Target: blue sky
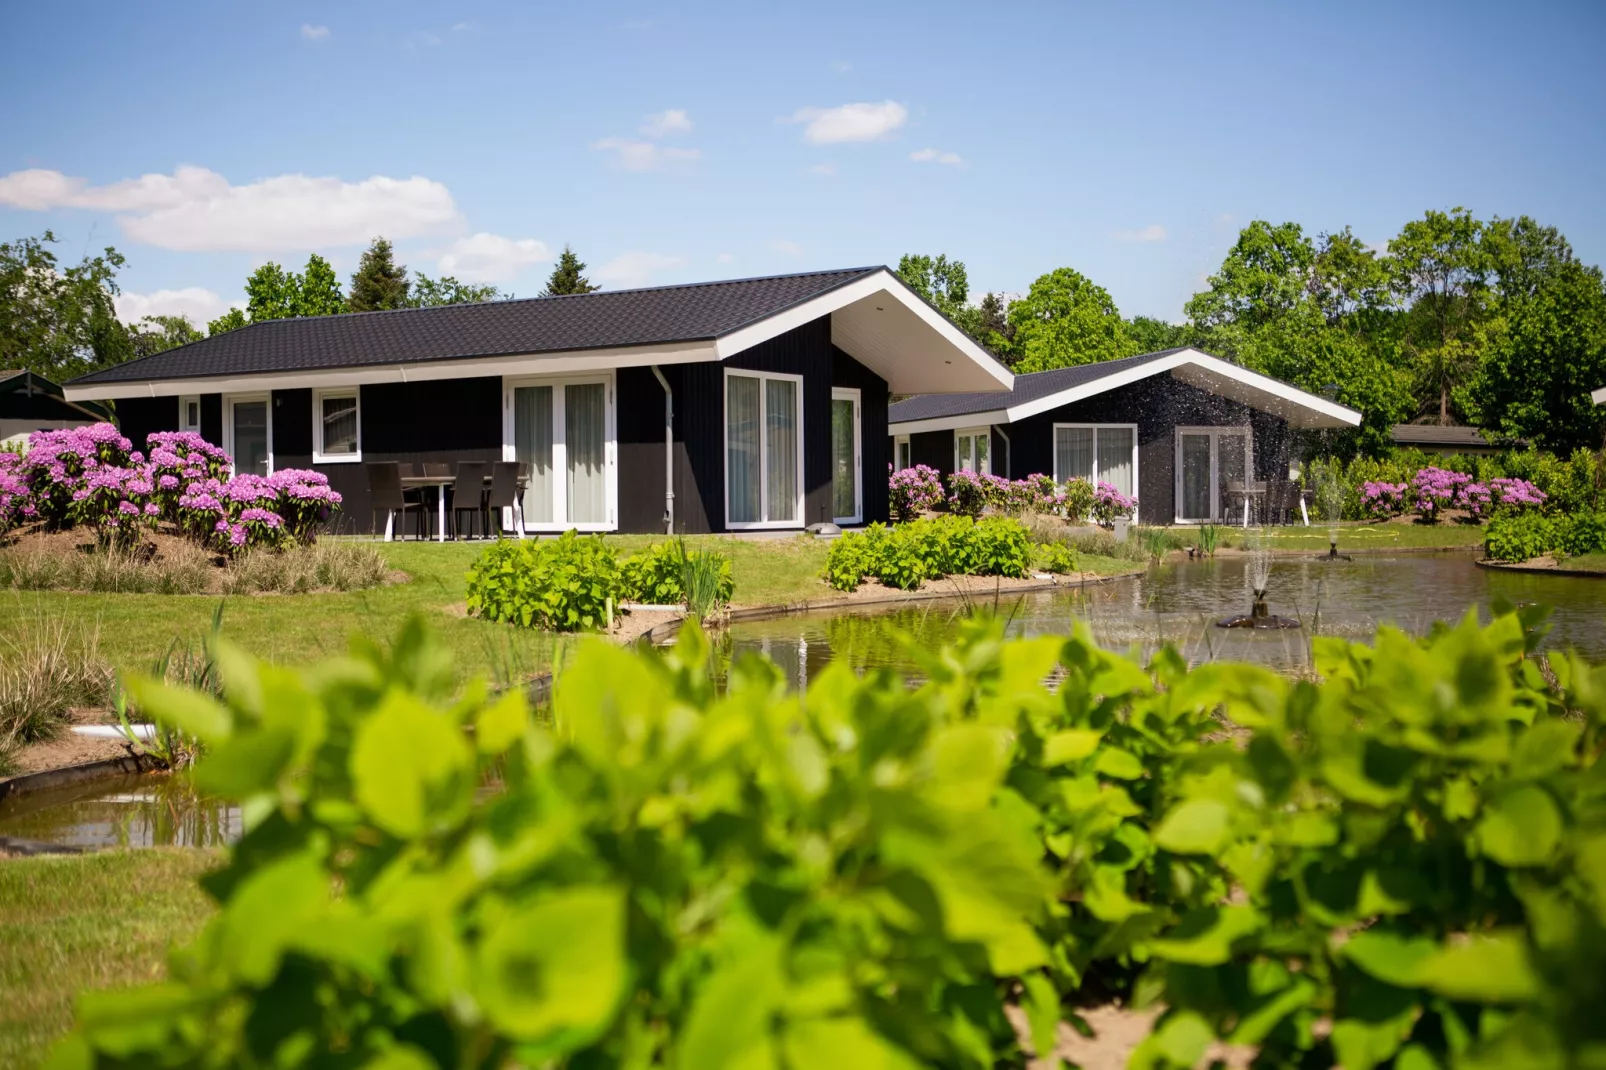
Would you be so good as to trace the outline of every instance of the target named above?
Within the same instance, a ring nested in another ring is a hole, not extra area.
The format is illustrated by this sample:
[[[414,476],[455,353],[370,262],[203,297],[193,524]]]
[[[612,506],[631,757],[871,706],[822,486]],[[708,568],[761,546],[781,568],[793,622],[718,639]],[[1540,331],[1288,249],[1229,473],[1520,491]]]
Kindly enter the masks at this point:
[[[0,74],[0,238],[56,230],[64,258],[113,243],[127,256],[125,310],[217,314],[265,259],[298,266],[316,249],[347,275],[371,232],[390,235],[411,268],[490,280],[521,295],[534,294],[566,241],[611,288],[895,261],[904,251],[945,252],[968,263],[973,290],[1024,291],[1039,273],[1069,264],[1109,289],[1123,313],[1176,318],[1249,219],[1296,220],[1312,233],[1344,226],[1379,245],[1424,209],[1465,205],[1481,216],[1527,214],[1561,228],[1587,262],[1606,260],[1606,63],[1606,4],[1379,4],[831,4],[709,4],[8,4],[0,15],[0,35],[12,45]]]

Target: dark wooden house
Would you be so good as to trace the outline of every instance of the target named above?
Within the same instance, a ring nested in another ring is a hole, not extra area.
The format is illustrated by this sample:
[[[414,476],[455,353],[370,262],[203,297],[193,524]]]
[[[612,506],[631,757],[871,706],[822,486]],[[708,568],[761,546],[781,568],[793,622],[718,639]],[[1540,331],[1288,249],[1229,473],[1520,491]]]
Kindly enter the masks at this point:
[[[1108,361],[1016,376],[1011,392],[912,397],[894,404],[888,413],[895,467],[925,464],[945,474],[960,468],[1018,478],[1042,472],[1061,482],[1077,476],[1108,483],[1139,501],[1138,518],[1149,525],[1236,519],[1240,503],[1287,476],[1293,432],[1297,429],[1358,427],[1362,417],[1351,409],[1195,349],[1181,348]]]
[[[62,386],[34,372],[19,370],[0,370],[0,442],[23,437],[35,431],[66,429],[109,419],[109,413],[104,407],[92,402],[75,402],[66,400]]]
[[[70,400],[112,400],[124,433],[140,445],[152,430],[194,430],[229,451],[239,467],[266,473],[284,467],[317,468],[345,498],[345,529],[372,530],[363,461],[436,462],[519,460],[530,465],[522,517],[532,531],[708,532],[801,528],[823,520],[851,524],[887,519],[888,395],[1008,390],[1008,371],[883,266],[740,280],[426,308],[267,321],[78,378],[65,387]]]

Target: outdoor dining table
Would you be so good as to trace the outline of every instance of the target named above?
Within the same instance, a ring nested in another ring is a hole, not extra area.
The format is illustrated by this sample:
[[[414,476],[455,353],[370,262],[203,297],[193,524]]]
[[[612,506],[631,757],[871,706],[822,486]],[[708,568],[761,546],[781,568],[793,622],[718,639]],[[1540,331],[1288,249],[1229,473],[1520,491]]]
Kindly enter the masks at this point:
[[[447,492],[456,482],[455,476],[423,475],[402,474],[400,480],[403,491],[431,487],[437,488],[438,500],[437,532],[436,541],[443,542],[447,539],[445,515]],[[527,480],[518,480],[514,508],[515,528],[520,538],[524,537],[523,521],[521,503]],[[387,517],[384,541],[392,541],[394,517]],[[491,485],[491,476],[487,473],[482,486],[488,489]]]

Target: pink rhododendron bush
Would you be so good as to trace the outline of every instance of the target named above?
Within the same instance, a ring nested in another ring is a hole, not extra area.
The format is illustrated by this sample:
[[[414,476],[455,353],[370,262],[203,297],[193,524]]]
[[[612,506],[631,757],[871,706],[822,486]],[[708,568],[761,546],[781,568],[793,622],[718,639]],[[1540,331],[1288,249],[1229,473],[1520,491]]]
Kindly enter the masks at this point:
[[[232,459],[193,432],[157,432],[147,438],[147,452],[138,451],[112,424],[101,423],[78,428],[33,433],[23,454],[0,453],[0,533],[27,523],[47,532],[80,529],[91,531],[99,547],[126,551],[135,548],[146,534],[164,526],[211,551],[233,556],[246,549],[277,549],[309,545],[342,501],[320,472],[287,468],[265,477],[252,474],[230,475]]]
[[[1409,482],[1368,481],[1361,485],[1359,494],[1362,511],[1366,518],[1384,520],[1414,511],[1423,522],[1436,523],[1448,512],[1461,509],[1471,521],[1481,521],[1496,513],[1514,514],[1543,506],[1549,497],[1530,481],[1518,478],[1496,477],[1483,482],[1465,473],[1429,466],[1418,470]]]
[[[947,476],[948,493],[945,502],[950,513],[967,516],[979,516],[989,508],[1013,517],[1029,512],[1047,516],[1063,516],[1080,522],[1096,512],[1098,492],[1087,480],[1076,478],[1058,484],[1050,475],[1037,473],[1012,481],[1002,476],[959,470]],[[940,478],[936,471],[924,466],[893,473],[891,486],[894,515],[899,519],[908,519],[899,509],[900,479],[905,488],[913,478],[910,473],[920,473],[921,486],[936,496],[925,509],[943,502]],[[1122,497],[1134,509],[1136,501]]]

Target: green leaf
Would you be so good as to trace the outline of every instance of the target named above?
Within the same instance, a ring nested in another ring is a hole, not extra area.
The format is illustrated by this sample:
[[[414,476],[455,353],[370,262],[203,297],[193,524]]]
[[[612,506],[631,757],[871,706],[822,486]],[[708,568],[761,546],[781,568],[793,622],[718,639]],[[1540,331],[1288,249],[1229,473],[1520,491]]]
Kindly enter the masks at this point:
[[[1495,798],[1485,808],[1477,829],[1483,851],[1487,856],[1504,865],[1518,867],[1545,865],[1553,858],[1562,835],[1562,817],[1549,793],[1537,785],[1525,785]]]
[[[1021,1006],[1027,1018],[1034,1053],[1041,1059],[1047,1058],[1056,1046],[1056,1034],[1061,1015],[1059,995],[1050,979],[1042,973],[1032,972],[1022,978],[1023,995]]]
[[[471,773],[472,753],[460,729],[441,714],[406,693],[394,690],[386,695],[377,710],[358,727],[350,759],[355,798],[376,826],[400,838],[419,837],[427,828],[444,826],[459,819],[471,801],[474,785]]]
[[[680,1031],[677,1065],[685,1069],[735,1065],[750,1051],[768,1044],[771,1019],[785,992],[786,981],[782,968],[780,942],[767,936],[755,936],[737,948],[733,958],[717,968],[702,986],[684,1028]]]
[[[1261,930],[1265,920],[1253,907],[1245,905],[1234,906],[1201,908],[1186,915],[1179,924],[1166,932],[1165,936],[1151,941],[1148,947],[1155,956],[1177,963],[1202,966],[1221,965],[1231,960],[1235,942]]]
[[[513,687],[494,703],[481,707],[475,718],[475,737],[478,748],[483,754],[500,754],[521,737],[529,724],[529,706],[522,688]]]
[[[1137,756],[1123,749],[1112,747],[1100,749],[1095,765],[1096,771],[1112,778],[1132,780],[1144,776],[1144,766]]]
[[[612,887],[581,887],[554,892],[515,907],[485,934],[475,976],[477,997],[489,1020],[513,1039],[536,1042],[550,1039],[559,1033],[593,1037],[605,1027],[625,994],[628,974],[625,957],[625,896]]]
[[[1159,1070],[1196,1066],[1215,1037],[1215,1032],[1203,1017],[1191,1011],[1172,1012],[1150,1036],[1144,1039],[1133,1052],[1127,1065],[1130,1070]]]
[[[1231,838],[1231,813],[1225,804],[1214,799],[1196,798],[1185,801],[1171,810],[1162,821],[1154,835],[1154,842],[1160,848],[1178,854],[1196,854],[1215,855],[1223,850]]]
[[[1051,767],[1085,759],[1094,753],[1103,737],[1103,732],[1084,729],[1072,729],[1054,733],[1045,741],[1043,759],[1045,765]]]
[[[1445,947],[1421,966],[1423,985],[1451,999],[1501,1003],[1533,1000],[1539,995],[1539,982],[1532,968],[1525,942],[1518,933],[1472,937]]]
[[[1439,948],[1435,941],[1426,937],[1410,937],[1383,930],[1371,929],[1356,934],[1339,948],[1339,953],[1374,978],[1399,987],[1408,988],[1421,987],[1425,982],[1425,966],[1438,954]]]
[[[917,1070],[920,1064],[875,1032],[861,1017],[840,1018],[814,1019],[792,1023],[783,1034],[783,1045],[789,1070]]]
[[[142,714],[197,738],[206,743],[215,743],[229,738],[233,728],[233,715],[228,709],[210,697],[194,690],[171,686],[143,675],[132,675],[124,680],[124,685]]]

